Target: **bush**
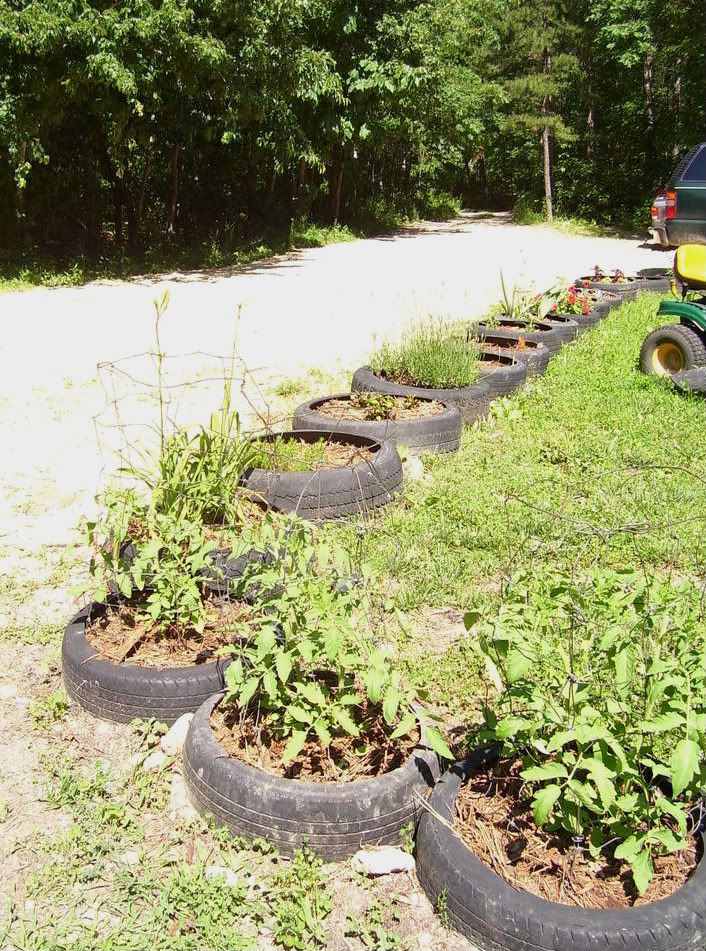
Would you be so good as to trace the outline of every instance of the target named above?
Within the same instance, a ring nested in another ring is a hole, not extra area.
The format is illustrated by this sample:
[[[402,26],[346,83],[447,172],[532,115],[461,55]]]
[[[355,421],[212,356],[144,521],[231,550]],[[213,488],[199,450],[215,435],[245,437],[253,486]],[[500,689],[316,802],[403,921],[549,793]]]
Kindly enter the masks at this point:
[[[479,738],[501,742],[504,755],[521,758],[536,824],[569,835],[596,860],[604,852],[629,864],[637,891],[644,892],[653,876],[653,855],[683,850],[692,823],[691,812],[699,801],[706,776],[706,635],[701,592],[694,583],[635,573],[595,570],[581,584],[563,573],[521,574],[512,580],[498,615],[490,620],[471,612],[466,617],[467,628],[480,621],[478,648],[485,663],[488,696],[484,707],[485,725]]]

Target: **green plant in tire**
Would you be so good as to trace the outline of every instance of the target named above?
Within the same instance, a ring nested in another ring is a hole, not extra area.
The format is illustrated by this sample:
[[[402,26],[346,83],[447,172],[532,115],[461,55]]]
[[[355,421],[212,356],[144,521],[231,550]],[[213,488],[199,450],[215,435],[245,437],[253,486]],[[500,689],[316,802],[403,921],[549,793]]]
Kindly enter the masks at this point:
[[[375,373],[395,382],[415,386],[438,389],[466,387],[477,381],[480,375],[478,362],[480,351],[479,345],[473,340],[467,341],[454,332],[454,325],[437,319],[415,324],[406,332],[401,341],[396,343],[384,342],[371,357],[371,368]]]
[[[653,857],[682,850],[694,825],[706,778],[706,627],[702,607],[702,591],[692,582],[596,569],[579,583],[563,573],[521,574],[512,579],[498,614],[491,617],[469,611],[465,624],[478,630],[477,647],[485,664],[488,694],[484,707],[485,725],[475,739],[500,742],[503,757],[519,758],[536,825],[568,836],[595,859],[604,856],[628,863],[637,892],[644,893],[654,873]]]
[[[366,610],[365,596],[356,585],[339,582],[352,574],[346,552],[334,546],[314,546],[310,529],[294,520],[280,539],[278,559],[272,564],[253,564],[241,581],[243,591],[257,592],[256,603],[260,614],[255,618],[253,640],[233,652],[233,658],[226,672],[226,703],[235,704],[241,718],[248,716],[271,736],[285,742],[282,762],[289,763],[311,742],[328,751],[336,736],[353,739],[354,761],[336,763],[342,773],[364,757],[373,762],[378,752],[367,744],[375,724],[382,724],[390,742],[414,735],[420,720],[424,720],[426,741],[441,755],[450,757],[450,751],[437,728],[430,724],[431,717],[417,705],[417,695],[392,665],[387,654],[375,646],[359,627]]]
[[[553,313],[575,316],[587,316],[592,308],[592,300],[588,291],[579,288],[575,285],[552,288],[544,292],[537,306],[538,314],[551,317]]]

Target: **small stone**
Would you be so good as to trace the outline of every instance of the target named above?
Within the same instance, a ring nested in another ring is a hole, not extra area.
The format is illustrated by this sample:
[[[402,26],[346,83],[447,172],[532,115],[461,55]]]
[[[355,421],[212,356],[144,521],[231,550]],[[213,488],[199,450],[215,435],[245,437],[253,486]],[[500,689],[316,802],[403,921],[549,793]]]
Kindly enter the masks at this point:
[[[191,721],[194,715],[191,711],[179,717],[161,739],[160,746],[163,752],[169,756],[173,756],[182,751]]]
[[[168,756],[161,750],[155,750],[146,757],[143,763],[143,770],[146,772],[158,771],[162,769],[168,760]]]
[[[412,481],[418,481],[424,478],[425,472],[424,465],[421,459],[417,457],[409,457],[403,464],[403,475],[405,480]]]
[[[134,866],[138,865],[140,860],[138,851],[132,850],[128,850],[119,856],[119,860],[122,864],[130,866]]]
[[[184,823],[189,823],[198,818],[198,813],[189,800],[185,785],[182,777],[178,772],[173,773],[169,799],[167,806],[167,813],[173,821],[180,820]]]
[[[397,872],[412,871],[416,868],[413,856],[399,848],[388,846],[383,847],[359,850],[352,859],[353,867],[357,870],[363,872],[369,876],[379,876]]]
[[[30,704],[30,698],[18,696],[17,695],[14,699],[16,705],[22,707],[28,707]]]
[[[17,687],[12,684],[0,684],[0,700],[7,700],[16,697],[17,693]]]
[[[428,932],[423,932],[418,935],[418,940],[419,946],[423,948],[430,947],[433,940],[433,936]]]
[[[231,886],[237,885],[238,881],[237,877],[233,871],[227,867],[215,865],[210,865],[205,868],[205,877],[208,879],[224,878],[226,883]]]

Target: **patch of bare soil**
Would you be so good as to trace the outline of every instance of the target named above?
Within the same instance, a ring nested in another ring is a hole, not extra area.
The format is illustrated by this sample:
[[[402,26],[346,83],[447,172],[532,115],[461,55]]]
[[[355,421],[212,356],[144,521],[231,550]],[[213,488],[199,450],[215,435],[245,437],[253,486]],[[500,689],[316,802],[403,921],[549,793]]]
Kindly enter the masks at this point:
[[[413,397],[390,396],[385,398],[384,409],[384,416],[371,415],[371,407],[357,402],[354,397],[349,397],[329,400],[316,407],[316,412],[328,417],[336,419],[349,419],[363,421],[375,421],[383,419],[392,420],[405,420],[426,418],[440,414],[444,409],[443,403],[433,400],[424,400]]]
[[[216,707],[211,716],[211,724],[217,740],[230,757],[277,776],[314,782],[348,782],[375,777],[391,771],[403,765],[418,742],[420,734],[394,740],[390,739],[387,726],[379,713],[370,718],[361,737],[340,736],[334,738],[328,748],[322,748],[317,742],[309,742],[295,759],[285,766],[281,762],[287,741],[272,735],[264,725],[249,718],[243,720],[234,706]],[[366,752],[361,754],[355,750],[363,745]]]
[[[694,840],[685,851],[655,858],[655,875],[644,896],[638,896],[631,881],[628,866],[607,855],[600,861],[594,861],[588,855],[573,847],[570,836],[554,835],[538,829],[534,822],[528,798],[522,796],[519,762],[502,761],[495,769],[478,771],[457,795],[455,825],[465,843],[478,858],[512,885],[552,902],[595,909],[626,908],[647,904],[672,895],[686,882],[696,867],[699,858]]]
[[[111,608],[87,626],[85,636],[100,657],[116,664],[127,662],[140,667],[155,668],[179,668],[212,661],[218,649],[250,636],[253,609],[241,601],[215,600],[210,603],[203,633],[190,629],[180,632],[159,630],[151,621],[144,618],[144,606],[121,605]]]

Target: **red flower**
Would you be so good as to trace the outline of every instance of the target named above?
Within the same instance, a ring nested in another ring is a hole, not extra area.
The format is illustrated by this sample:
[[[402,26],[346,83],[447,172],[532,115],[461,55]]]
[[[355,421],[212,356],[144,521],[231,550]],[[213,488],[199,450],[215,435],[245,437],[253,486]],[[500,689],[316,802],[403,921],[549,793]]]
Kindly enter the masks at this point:
[[[588,288],[590,283],[588,280],[584,280],[583,282],[583,286],[584,288]]]
[[[582,308],[582,314],[587,316],[590,312],[590,307],[588,304],[584,304]]]
[[[558,307],[558,303],[555,303],[553,306],[552,310],[555,312],[557,312],[559,308]]]

